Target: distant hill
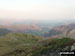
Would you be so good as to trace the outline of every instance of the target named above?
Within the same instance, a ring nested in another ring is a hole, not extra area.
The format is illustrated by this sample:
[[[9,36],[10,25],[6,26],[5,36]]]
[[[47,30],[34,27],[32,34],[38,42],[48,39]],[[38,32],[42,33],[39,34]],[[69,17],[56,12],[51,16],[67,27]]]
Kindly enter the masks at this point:
[[[6,29],[1,29],[0,27],[0,36],[3,36],[11,32],[10,30]]]
[[[29,33],[33,35],[41,35],[48,31],[49,29],[45,27],[41,27],[36,25],[22,24],[15,24],[11,25],[0,25],[0,28],[2,28],[10,30],[13,32],[24,33]]]
[[[44,36],[49,37],[55,36],[66,37],[75,37],[75,24],[67,24],[69,25],[64,25],[58,26],[50,30],[48,33],[44,34]]]
[[[22,33],[28,33],[34,35],[40,35],[38,36],[42,35],[40,36],[51,37],[74,37],[75,35],[75,23],[70,23],[72,24],[68,24],[52,27],[54,28],[50,29],[47,27],[43,27],[36,25],[23,24],[19,24],[7,25],[0,25],[0,28],[3,29],[7,29],[13,32]]]

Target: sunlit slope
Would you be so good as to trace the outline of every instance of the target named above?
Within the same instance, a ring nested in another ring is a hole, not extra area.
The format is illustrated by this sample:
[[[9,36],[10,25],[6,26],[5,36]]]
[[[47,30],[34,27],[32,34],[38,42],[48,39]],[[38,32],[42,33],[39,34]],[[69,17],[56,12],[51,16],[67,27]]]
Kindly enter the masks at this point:
[[[70,37],[60,38],[61,37],[57,38],[46,38],[39,36],[34,36],[30,34],[15,33],[11,33],[5,36],[1,37],[0,38],[0,56],[44,56],[42,55],[46,56],[50,56],[51,55],[56,56],[56,55],[57,54],[57,55],[58,56],[58,54],[60,51],[74,51],[75,50],[75,46],[73,47],[72,47],[75,43],[75,39],[69,38]],[[57,53],[56,54],[55,54],[53,53]]]
[[[37,42],[43,39],[43,37],[38,36],[34,36],[30,34],[26,34],[16,33],[11,33],[5,36],[0,38],[0,55],[6,54],[12,52],[13,52],[17,49],[23,48],[21,49],[25,48],[25,49],[29,47],[29,50],[32,46],[36,46],[40,44]]]

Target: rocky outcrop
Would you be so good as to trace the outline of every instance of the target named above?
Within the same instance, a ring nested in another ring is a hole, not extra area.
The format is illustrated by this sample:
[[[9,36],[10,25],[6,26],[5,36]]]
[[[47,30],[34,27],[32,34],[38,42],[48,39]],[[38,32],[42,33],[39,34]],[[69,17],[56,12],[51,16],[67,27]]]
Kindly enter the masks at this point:
[[[75,51],[75,42],[71,47],[71,51]]]

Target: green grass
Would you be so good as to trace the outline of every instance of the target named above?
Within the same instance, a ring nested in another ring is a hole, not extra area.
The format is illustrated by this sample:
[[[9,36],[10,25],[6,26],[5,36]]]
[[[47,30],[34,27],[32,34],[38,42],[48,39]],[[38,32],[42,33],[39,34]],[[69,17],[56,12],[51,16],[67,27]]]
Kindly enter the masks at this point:
[[[34,36],[30,34],[26,34],[16,33],[11,33],[5,36],[0,38],[0,55],[1,55],[12,52],[16,49],[21,49],[19,48],[24,49],[29,48],[29,49],[33,46],[39,45],[38,41],[42,40],[44,38],[39,36]]]
[[[0,56],[38,56],[39,53],[41,56],[46,53],[49,52],[55,52],[55,51],[59,49],[57,48],[62,48],[60,50],[64,49],[65,50],[64,48],[67,46],[69,46],[73,44],[74,42],[75,44],[75,40],[67,37],[65,38],[59,38],[61,39],[57,38],[45,38],[40,36],[36,36],[29,34],[15,33],[11,33],[5,36],[1,37],[0,38]]]

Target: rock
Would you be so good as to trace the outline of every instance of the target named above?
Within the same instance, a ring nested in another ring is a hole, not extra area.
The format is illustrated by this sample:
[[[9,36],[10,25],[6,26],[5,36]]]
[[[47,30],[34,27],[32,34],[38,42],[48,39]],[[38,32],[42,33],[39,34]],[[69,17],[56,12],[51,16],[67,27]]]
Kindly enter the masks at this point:
[[[75,51],[75,42],[71,47],[71,51]]]

